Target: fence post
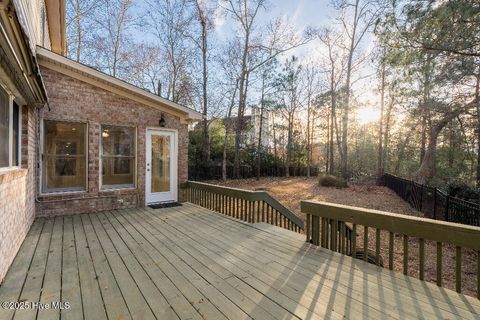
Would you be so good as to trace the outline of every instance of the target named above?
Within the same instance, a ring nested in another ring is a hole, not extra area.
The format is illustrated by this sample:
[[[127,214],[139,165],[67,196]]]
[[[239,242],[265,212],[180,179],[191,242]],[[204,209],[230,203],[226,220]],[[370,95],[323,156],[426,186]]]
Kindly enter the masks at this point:
[[[437,188],[434,188],[434,194],[433,209],[433,217],[436,221],[437,219],[436,214],[436,210],[437,194]]]

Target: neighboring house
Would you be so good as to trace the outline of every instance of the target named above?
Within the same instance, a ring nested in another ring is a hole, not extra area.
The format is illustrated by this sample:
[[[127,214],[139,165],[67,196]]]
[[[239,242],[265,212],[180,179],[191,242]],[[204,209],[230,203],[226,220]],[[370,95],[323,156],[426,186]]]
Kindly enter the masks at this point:
[[[260,129],[260,120],[263,118],[261,126],[262,128],[262,138],[261,143],[263,147],[267,148],[269,152],[273,145],[273,140],[271,119],[273,115],[273,113],[265,108],[262,116],[262,111],[260,107],[252,106],[252,114],[251,118],[253,135],[255,144],[259,145],[258,144],[258,140]]]
[[[251,115],[245,115],[242,120],[241,139],[241,146],[243,147],[252,143],[251,120]],[[238,116],[233,116],[231,117],[227,117],[223,118],[224,125],[228,130],[228,135],[234,139],[236,135],[236,130],[238,123]]]
[[[242,141],[248,145],[253,145],[257,148],[260,126],[261,110],[257,107],[253,106],[251,109],[251,115],[243,115],[243,126],[242,131],[243,139]],[[270,121],[271,115],[270,111],[264,109],[262,128],[262,145],[270,150],[273,144],[272,135],[272,126]],[[235,129],[237,125],[237,119],[236,115],[231,117],[223,119],[224,125],[229,128],[230,135],[235,136]]]
[[[152,203],[178,201],[178,184],[187,180],[188,124],[201,118],[201,114],[74,61],[65,57],[65,0],[2,0],[0,4],[0,279],[1,282],[36,216],[82,213],[119,208],[137,207]]]

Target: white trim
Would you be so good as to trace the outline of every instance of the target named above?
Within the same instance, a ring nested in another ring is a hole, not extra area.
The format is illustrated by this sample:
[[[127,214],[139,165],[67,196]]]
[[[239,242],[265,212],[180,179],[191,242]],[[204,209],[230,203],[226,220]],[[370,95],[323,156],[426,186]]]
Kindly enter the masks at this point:
[[[13,102],[12,95],[8,93],[9,107],[9,134],[8,141],[9,147],[8,145],[9,153],[9,158],[8,162],[10,167],[14,166],[13,165]]]
[[[20,170],[24,169],[18,166],[12,166],[10,167],[0,167],[0,175],[1,175],[18,170]]]
[[[21,168],[21,147],[22,135],[21,109],[19,106],[19,116],[17,120],[18,130],[18,134],[17,149],[18,155],[17,160],[18,164],[13,163],[14,154],[13,150],[14,142],[14,136],[13,132],[14,122],[13,114],[14,108],[14,101],[15,97],[12,93],[7,87],[0,83],[0,88],[6,93],[8,100],[8,135],[7,139],[8,143],[8,165],[5,167],[0,167],[0,170],[5,171],[13,170]]]
[[[58,194],[81,193],[88,193],[88,173],[89,167],[88,163],[89,159],[88,155],[89,149],[88,141],[89,133],[89,126],[88,122],[70,120],[66,120],[50,119],[41,118],[40,125],[40,145],[39,149],[40,153],[40,160],[39,183],[39,195],[53,195]],[[45,162],[46,158],[44,154],[44,121],[50,121],[76,123],[85,124],[85,143],[84,141],[85,149],[85,189],[80,189],[78,190],[74,188],[55,189],[53,190],[45,191],[43,187],[43,183],[45,178]]]
[[[99,168],[98,172],[99,176],[99,192],[105,191],[126,190],[137,190],[138,170],[137,166],[138,162],[138,126],[132,126],[128,125],[100,123],[99,142],[98,141],[99,151]],[[103,167],[102,158],[103,160],[102,133],[102,126],[107,126],[126,127],[135,129],[135,135],[134,146],[135,150],[134,155],[135,153],[134,164],[134,176],[133,185],[126,185],[122,188],[121,185],[110,185],[113,187],[108,187],[109,185],[105,188],[103,188],[102,173]]]
[[[184,118],[188,120],[195,121],[202,119],[202,114],[190,108],[186,107],[145,90],[135,86],[87,66],[54,53],[51,51],[41,47],[37,47],[37,55],[40,65],[48,66],[48,62],[66,67],[78,73],[82,73],[94,79],[99,80],[111,86],[120,88],[136,95],[147,99],[155,103],[160,106],[165,106],[182,113]]]
[[[22,136],[23,132],[22,128],[23,120],[22,115],[23,111],[23,107],[17,104],[18,108],[19,115],[18,116],[18,144],[17,142],[18,153],[17,157],[18,167],[22,167],[22,148],[21,150],[22,144]],[[27,141],[28,139],[28,133],[27,135]],[[27,127],[28,129],[28,124]]]
[[[145,133],[145,184],[144,188],[145,192],[145,205],[153,204],[153,203],[178,201],[178,153],[179,148],[178,139],[178,130],[174,129],[170,129],[154,127],[147,127]],[[147,172],[148,167],[147,164],[150,159],[151,162],[150,156],[148,152],[149,145],[151,149],[151,135],[149,135],[149,132],[153,133],[155,132],[158,134],[165,133],[169,133],[173,138],[172,140],[173,148],[171,148],[171,169],[170,167],[172,194],[170,199],[155,201],[148,201],[150,200],[148,196],[150,192],[151,188],[151,182],[149,178],[148,180],[149,175]]]

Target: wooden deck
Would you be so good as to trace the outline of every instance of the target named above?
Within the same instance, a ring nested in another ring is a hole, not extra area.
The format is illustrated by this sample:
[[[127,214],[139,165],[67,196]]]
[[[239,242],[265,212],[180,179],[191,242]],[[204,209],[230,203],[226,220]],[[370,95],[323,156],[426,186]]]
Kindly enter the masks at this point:
[[[0,319],[245,319],[320,319],[329,318],[402,319],[441,318],[478,319],[480,315],[480,304],[478,300],[425,282],[367,264],[333,252],[306,244],[302,235],[265,224],[247,224],[191,204],[165,209],[132,209],[85,215],[68,216],[36,220],[0,288],[0,302],[40,302],[48,306],[53,302],[68,302],[70,307],[62,310],[42,309],[12,310],[0,307]]]

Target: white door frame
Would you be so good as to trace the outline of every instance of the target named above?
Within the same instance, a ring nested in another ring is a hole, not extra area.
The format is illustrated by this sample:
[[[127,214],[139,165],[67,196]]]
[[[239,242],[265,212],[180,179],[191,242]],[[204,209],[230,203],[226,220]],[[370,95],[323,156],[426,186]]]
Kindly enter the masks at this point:
[[[145,205],[156,203],[167,202],[173,202],[178,201],[178,183],[177,185],[178,177],[178,131],[173,129],[155,128],[147,128],[145,138],[145,149],[146,151],[145,156]],[[170,160],[170,192],[152,193],[151,192],[151,140],[152,135],[167,135],[171,137]]]

